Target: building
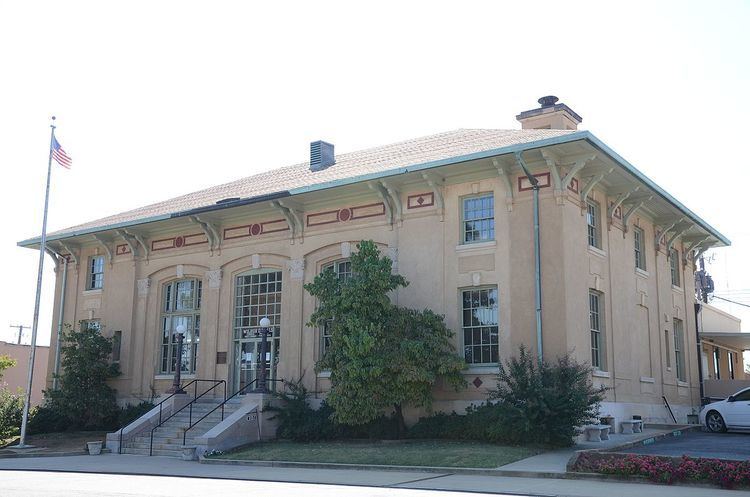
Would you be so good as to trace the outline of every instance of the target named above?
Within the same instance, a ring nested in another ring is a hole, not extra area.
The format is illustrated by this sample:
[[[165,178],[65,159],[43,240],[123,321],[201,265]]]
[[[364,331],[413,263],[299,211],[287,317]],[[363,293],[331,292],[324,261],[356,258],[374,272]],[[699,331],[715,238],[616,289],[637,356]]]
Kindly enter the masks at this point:
[[[719,398],[725,398],[750,385],[750,376],[746,372],[743,356],[743,352],[750,350],[750,333],[741,333],[741,320],[736,317],[709,304],[702,304],[698,319],[701,355],[701,362],[704,390],[704,396],[712,399]]]
[[[648,420],[667,420],[663,395],[681,420],[699,404],[694,285],[695,256],[708,248],[728,245],[730,241],[589,132],[577,130],[582,118],[554,97],[544,97],[540,107],[517,115],[521,130],[462,129],[352,153],[335,155],[333,144],[312,142],[310,161],[261,174],[52,233],[47,246],[57,259],[56,299],[65,291],[65,308],[55,307],[53,320],[95,326],[117,340],[113,360],[119,362],[123,375],[112,382],[121,400],[138,400],[168,390],[176,363],[175,329],[179,323],[187,328],[181,366],[185,378],[225,379],[233,392],[255,379],[258,321],[267,315],[275,331],[268,363],[275,378],[296,379],[304,374],[305,385],[323,397],[330,381],[325,372],[315,373],[314,366],[326,346],[325,330],[305,326],[316,303],[302,287],[328,266],[345,277],[350,269],[347,260],[359,240],[372,239],[395,261],[395,269],[412,283],[393,297],[402,306],[431,309],[445,315],[447,325],[456,332],[455,347],[466,358],[468,387],[460,392],[437,389],[435,409],[460,412],[468,403],[482,400],[493,383],[498,361],[506,359],[522,344],[538,350],[535,295],[534,182],[538,186],[540,229],[541,336],[545,358],[568,353],[591,364],[591,381],[609,388],[602,412],[617,417],[639,415]],[[38,248],[38,238],[19,243],[23,247]]]
[[[14,393],[20,390],[25,392],[28,384],[29,361],[31,350],[30,345],[0,341],[0,356],[7,355],[16,361],[16,365],[3,371],[0,381],[0,388],[4,388]],[[43,391],[46,387],[43,380],[47,377],[50,347],[37,345],[35,354],[34,375],[35,380],[32,387],[31,406],[41,405],[43,399]]]

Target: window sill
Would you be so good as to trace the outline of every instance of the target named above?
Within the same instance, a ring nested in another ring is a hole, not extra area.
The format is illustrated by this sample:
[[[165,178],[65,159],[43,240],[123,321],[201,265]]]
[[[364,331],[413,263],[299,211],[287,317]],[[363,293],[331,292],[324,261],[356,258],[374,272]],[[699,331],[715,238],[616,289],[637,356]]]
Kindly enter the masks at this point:
[[[98,289],[94,289],[84,290],[82,293],[82,295],[86,296],[91,295],[99,295],[102,293],[102,289],[100,288]]]
[[[596,369],[592,369],[592,375],[593,377],[606,378],[611,378],[611,376],[609,372]]]
[[[643,383],[649,383],[653,384],[655,383],[655,379],[651,377],[646,377],[642,376],[641,378],[640,376],[640,382]]]
[[[648,278],[650,275],[647,271],[636,267],[635,269],[635,273],[636,275],[644,278]]]
[[[477,251],[485,249],[492,249],[496,248],[497,244],[496,240],[490,240],[492,241],[480,242],[469,243],[458,245],[456,247],[456,252],[466,252]]]
[[[589,253],[590,253],[599,257],[605,258],[607,257],[607,253],[603,250],[593,246],[589,245],[588,248]]]
[[[330,378],[331,376],[331,371],[322,371],[318,373],[317,372],[317,377],[320,378]]]
[[[689,383],[684,381],[678,380],[677,383],[678,387],[689,387],[690,385]]]
[[[672,290],[678,293],[683,294],[684,292],[683,288],[682,288],[678,286],[672,285]]]
[[[499,367],[495,365],[474,365],[468,367],[462,371],[463,374],[480,375],[496,375],[499,371]]]
[[[154,379],[159,380],[163,380],[168,379],[170,380],[174,378],[174,374],[158,374],[154,376]],[[195,374],[182,374],[180,379],[184,380],[186,379],[191,380],[196,378]]]

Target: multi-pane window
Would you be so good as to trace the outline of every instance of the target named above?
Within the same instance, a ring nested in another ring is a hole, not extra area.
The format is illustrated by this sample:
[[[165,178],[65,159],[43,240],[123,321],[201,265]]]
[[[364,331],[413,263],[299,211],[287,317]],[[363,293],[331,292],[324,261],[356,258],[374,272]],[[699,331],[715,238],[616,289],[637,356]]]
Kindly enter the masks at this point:
[[[196,369],[200,331],[200,309],[202,293],[202,281],[194,279],[184,279],[167,283],[164,287],[164,295],[162,308],[161,327],[162,334],[160,372],[165,374],[172,373],[176,370],[178,358],[178,336],[177,329],[181,324],[185,327],[182,352],[179,358],[181,373],[194,373]]]
[[[586,203],[587,207],[587,222],[588,244],[590,246],[601,249],[601,222],[600,205],[593,200],[587,199]]]
[[[103,286],[104,262],[104,256],[94,256],[89,259],[87,282],[87,290],[101,289]]]
[[[681,284],[680,276],[679,257],[679,252],[675,249],[671,249],[669,254],[669,258],[671,275],[671,281],[673,286],[679,287]]]
[[[674,317],[673,322],[674,341],[675,357],[676,375],[679,381],[686,381],[685,357],[684,346],[684,334],[683,321]]]
[[[278,338],[280,334],[282,294],[282,271],[260,271],[238,276],[236,277],[236,284],[234,335],[235,339],[253,338],[260,325],[260,321],[264,316],[270,320],[274,338]]]
[[[644,230],[636,226],[633,231],[634,237],[634,244],[635,266],[637,268],[646,271],[646,263],[644,247]]]
[[[326,264],[322,267],[322,271],[332,270],[341,281],[346,280],[352,276],[351,261],[347,259],[343,259]],[[323,357],[329,346],[331,341],[332,331],[332,320],[327,320],[320,329],[321,343],[321,352],[320,357]]]
[[[669,340],[669,330],[664,329],[665,359],[665,364],[667,368],[671,368],[671,356]]]
[[[498,362],[499,350],[498,332],[499,328],[498,313],[498,291],[496,287],[466,290],[462,291],[462,321],[464,354],[466,362],[470,364],[492,364]]]
[[[494,240],[495,236],[494,201],[493,194],[464,198],[462,202],[463,206],[462,209],[463,243],[471,243]]]
[[[101,322],[97,319],[92,320],[85,320],[81,322],[81,329],[84,331],[90,331],[101,332]]]
[[[591,343],[591,360],[592,366],[596,369],[605,370],[604,337],[604,308],[603,293],[590,289],[589,294],[590,335]]]
[[[727,352],[728,367],[729,375],[730,379],[735,379],[735,354],[732,352]]]

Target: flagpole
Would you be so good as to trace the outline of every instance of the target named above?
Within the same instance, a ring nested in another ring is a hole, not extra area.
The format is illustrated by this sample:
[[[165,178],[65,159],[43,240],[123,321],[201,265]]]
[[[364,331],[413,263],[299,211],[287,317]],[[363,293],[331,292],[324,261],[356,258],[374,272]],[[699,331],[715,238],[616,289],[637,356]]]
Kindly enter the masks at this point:
[[[26,448],[31,446],[25,444],[28,419],[32,391],[33,375],[35,356],[35,351],[39,319],[43,272],[46,244],[46,231],[49,197],[53,146],[56,126],[54,122],[56,118],[52,116],[50,144],[49,151],[45,198],[42,228],[41,239],[39,250],[39,258],[37,282],[33,320],[32,326],[31,347],[27,387],[21,427],[20,439],[16,448]]]

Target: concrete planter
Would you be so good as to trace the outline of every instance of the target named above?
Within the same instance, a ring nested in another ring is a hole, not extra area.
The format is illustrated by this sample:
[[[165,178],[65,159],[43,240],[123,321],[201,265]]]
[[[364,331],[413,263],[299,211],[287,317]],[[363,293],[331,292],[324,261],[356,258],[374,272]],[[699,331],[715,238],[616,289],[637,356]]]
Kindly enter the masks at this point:
[[[101,454],[103,442],[101,441],[94,441],[90,442],[87,442],[87,447],[89,455],[97,455]]]
[[[182,454],[181,456],[182,460],[190,461],[197,460],[196,450],[197,446],[183,446],[182,449]]]

